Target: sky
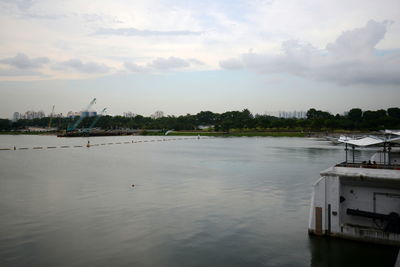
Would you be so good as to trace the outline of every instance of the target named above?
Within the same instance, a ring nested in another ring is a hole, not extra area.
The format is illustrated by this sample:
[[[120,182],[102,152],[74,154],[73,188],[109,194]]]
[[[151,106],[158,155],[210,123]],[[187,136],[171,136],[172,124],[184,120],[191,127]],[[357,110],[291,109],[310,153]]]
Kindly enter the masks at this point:
[[[181,0],[115,0],[111,1],[55,0],[0,0],[0,118],[11,118],[14,111],[42,110],[49,114],[54,104],[56,113],[81,110],[94,98],[98,99],[93,109],[99,111],[106,107],[110,116],[130,112],[147,116],[160,109],[167,115],[195,114],[201,111],[223,112],[248,108],[251,112],[261,114],[279,111],[307,110],[315,108],[335,113],[341,113],[355,107],[372,110],[400,107],[400,0],[308,0],[205,0],[201,1]]]

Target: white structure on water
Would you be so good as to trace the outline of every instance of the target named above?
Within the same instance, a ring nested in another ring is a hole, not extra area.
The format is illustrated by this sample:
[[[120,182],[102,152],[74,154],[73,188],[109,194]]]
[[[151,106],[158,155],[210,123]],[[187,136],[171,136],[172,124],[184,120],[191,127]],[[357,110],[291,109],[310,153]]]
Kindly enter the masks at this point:
[[[309,234],[334,236],[344,238],[377,243],[400,245],[400,152],[398,148],[400,144],[400,132],[386,132],[385,138],[367,137],[358,139],[342,138],[338,140],[346,145],[346,161],[328,169],[322,172],[319,180],[314,184],[310,210],[309,225]],[[383,148],[368,160],[362,161],[355,160],[356,147],[379,146]]]

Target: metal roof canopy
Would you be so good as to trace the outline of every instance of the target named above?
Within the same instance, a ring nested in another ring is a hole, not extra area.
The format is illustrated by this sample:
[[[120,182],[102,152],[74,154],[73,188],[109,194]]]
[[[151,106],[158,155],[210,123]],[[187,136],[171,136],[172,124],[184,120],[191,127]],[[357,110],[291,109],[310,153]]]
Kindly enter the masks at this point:
[[[389,166],[390,164],[390,154],[392,146],[400,145],[400,131],[384,130],[385,135],[383,138],[374,136],[368,136],[360,138],[352,138],[345,136],[340,136],[338,141],[345,144],[346,162],[347,164],[348,160],[348,145],[351,145],[352,149],[352,158],[353,164],[355,161],[355,156],[354,152],[356,147],[381,146],[383,147],[384,157],[384,164],[386,164],[386,152]],[[393,138],[392,135],[396,135]]]
[[[385,134],[389,134],[400,135],[400,130],[384,130],[383,133]]]
[[[357,139],[350,138],[345,136],[341,136],[338,140],[339,142],[347,144],[354,146],[363,147],[378,145],[392,144],[397,145],[395,144],[400,144],[400,135],[399,137],[389,138],[385,138],[383,139],[378,137],[372,136],[365,137]]]

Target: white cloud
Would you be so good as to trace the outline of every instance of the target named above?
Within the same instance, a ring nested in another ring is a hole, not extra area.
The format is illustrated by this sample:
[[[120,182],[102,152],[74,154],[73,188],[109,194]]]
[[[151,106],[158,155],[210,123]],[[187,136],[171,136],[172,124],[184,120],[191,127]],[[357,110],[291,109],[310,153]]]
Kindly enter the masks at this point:
[[[376,46],[379,42],[383,40],[387,30],[388,25],[392,24],[392,22],[384,21],[380,23],[373,20],[370,20],[365,27],[359,28],[344,32],[337,38],[335,42],[327,45],[326,49],[333,55],[342,59],[355,56],[364,58],[372,55],[374,51]]]
[[[355,84],[362,83],[385,84],[400,85],[400,54],[397,52],[383,53],[375,48],[376,46],[384,37],[388,27],[391,23],[387,21],[379,22],[371,20],[363,27],[344,32],[337,38],[335,42],[328,44],[325,49],[319,49],[308,43],[304,43],[294,40],[287,41],[282,43],[282,54],[278,55],[273,55],[253,53],[247,53],[235,58],[224,60],[220,62],[220,66],[227,69],[244,68],[267,74],[270,73],[287,73],[304,77],[334,82],[341,84]]]
[[[90,13],[85,13],[80,15],[80,17],[84,19],[84,21],[89,23],[94,22],[113,23],[123,23],[114,16],[110,16],[102,14]]]
[[[266,1],[262,0],[250,1],[206,1],[158,0],[136,1],[134,5],[127,0],[103,1],[96,1],[84,6],[80,0],[61,1],[47,0],[36,1],[26,0],[0,0],[0,24],[8,27],[1,27],[2,45],[0,58],[9,58],[22,51],[31,57],[44,56],[51,58],[53,62],[62,62],[75,58],[90,62],[101,62],[110,68],[117,69],[124,65],[125,69],[136,72],[145,69],[161,70],[163,63],[170,55],[185,60],[191,70],[215,70],[220,67],[239,69],[244,63],[236,56],[252,48],[258,53],[258,62],[261,56],[278,54],[283,51],[281,45],[283,40],[307,40],[318,53],[327,53],[327,43],[334,43],[334,39],[345,29],[359,27],[372,18],[379,22],[385,18],[400,22],[398,0],[367,1],[357,0],[342,1],[332,0],[321,1],[311,0],[306,3],[302,0],[284,1]],[[377,49],[400,49],[400,23],[394,23],[376,46]],[[54,72],[49,68],[44,71],[55,78],[67,79],[72,72]],[[186,70],[187,66],[177,66],[174,70]],[[137,66],[123,64],[132,60]],[[160,62],[150,62],[155,58],[162,58]],[[199,62],[190,59],[195,57]]]

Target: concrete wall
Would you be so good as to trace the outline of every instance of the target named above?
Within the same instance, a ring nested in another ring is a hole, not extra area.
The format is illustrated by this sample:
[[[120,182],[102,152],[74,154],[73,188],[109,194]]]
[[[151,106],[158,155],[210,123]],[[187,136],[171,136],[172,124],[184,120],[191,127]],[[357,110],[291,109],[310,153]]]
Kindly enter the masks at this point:
[[[309,225],[309,229],[312,231],[318,230],[316,228],[316,212],[315,207],[319,207],[322,208],[322,232],[325,233],[329,231],[333,232],[340,231],[339,220],[340,220],[339,205],[339,199],[338,197],[340,194],[339,177],[335,176],[324,176],[319,179],[314,186],[314,192],[313,196],[310,210]]]
[[[386,214],[393,212],[400,214],[400,190],[396,189],[386,188],[377,184],[374,188],[370,183],[368,186],[363,186],[362,182],[358,183],[353,182],[347,185],[345,181],[341,186],[341,195],[346,199],[340,206],[341,224],[352,224],[364,226],[381,228],[382,224],[377,220],[351,215],[347,215],[346,212],[347,208],[379,213]],[[375,211],[374,208],[374,196],[375,198]]]
[[[347,238],[389,244],[398,244],[400,241],[400,235],[383,231],[386,223],[379,220],[346,214],[347,209],[358,209],[364,211],[386,214],[393,212],[400,214],[400,181],[391,181],[389,183],[379,179],[373,182],[360,178],[350,177],[343,177],[327,175],[320,178],[314,185],[314,191],[311,202],[309,221],[309,233],[334,235]],[[322,210],[322,217],[316,214]],[[340,204],[340,197],[345,200]],[[319,224],[322,229],[317,229]]]

